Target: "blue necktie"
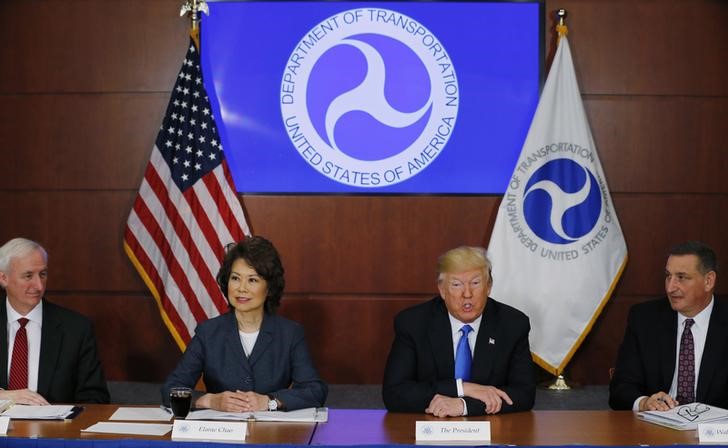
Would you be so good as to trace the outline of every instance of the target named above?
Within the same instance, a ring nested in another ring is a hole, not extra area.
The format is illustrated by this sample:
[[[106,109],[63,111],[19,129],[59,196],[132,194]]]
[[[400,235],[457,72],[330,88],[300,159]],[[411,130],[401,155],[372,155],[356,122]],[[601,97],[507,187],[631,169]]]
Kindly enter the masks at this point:
[[[464,325],[461,329],[462,334],[457,346],[455,361],[455,379],[461,378],[464,381],[469,381],[470,377],[472,361],[472,355],[468,339],[468,335],[473,328],[469,325]]]

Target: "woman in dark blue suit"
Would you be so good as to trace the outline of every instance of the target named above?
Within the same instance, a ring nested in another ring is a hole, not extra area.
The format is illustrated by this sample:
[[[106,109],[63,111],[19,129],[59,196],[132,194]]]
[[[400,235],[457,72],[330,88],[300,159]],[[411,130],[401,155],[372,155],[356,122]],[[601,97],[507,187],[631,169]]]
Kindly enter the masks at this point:
[[[227,252],[217,277],[218,284],[227,297],[231,311],[199,324],[180,362],[167,379],[162,389],[163,402],[169,402],[169,388],[181,386],[194,387],[202,374],[207,392],[196,400],[196,407],[236,412],[267,410],[293,410],[302,408],[323,406],[328,390],[314,367],[306,345],[302,325],[274,314],[280,303],[285,283],[284,270],[277,251],[268,240],[258,236],[247,238],[238,243]]]

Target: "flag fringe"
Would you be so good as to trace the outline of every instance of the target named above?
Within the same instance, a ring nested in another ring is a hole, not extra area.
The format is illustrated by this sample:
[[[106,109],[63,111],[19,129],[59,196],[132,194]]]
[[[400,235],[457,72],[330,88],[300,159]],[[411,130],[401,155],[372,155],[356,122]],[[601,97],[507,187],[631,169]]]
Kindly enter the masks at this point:
[[[535,363],[542,368],[555,376],[561,375],[575,353],[591,330],[597,319],[611,297],[614,290],[626,266],[629,257],[626,253],[619,269],[612,282],[609,289],[580,335],[574,343],[569,351],[559,366],[555,367],[534,353],[532,351],[532,357]]]
[[[127,256],[139,274],[154,298],[159,309],[162,319],[181,351],[184,352],[186,348],[186,344],[181,337],[165,311],[161,301],[161,297],[156,287],[147,273],[144,269],[131,248],[124,240],[124,251],[126,252]]]

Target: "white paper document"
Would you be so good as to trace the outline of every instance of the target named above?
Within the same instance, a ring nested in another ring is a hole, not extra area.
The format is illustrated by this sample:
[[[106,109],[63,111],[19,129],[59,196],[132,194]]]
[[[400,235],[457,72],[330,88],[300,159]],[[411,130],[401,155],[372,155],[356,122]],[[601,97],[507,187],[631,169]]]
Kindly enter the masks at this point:
[[[249,420],[279,422],[326,422],[328,418],[328,408],[306,408],[293,411],[268,411],[246,412],[241,413],[217,411],[210,409],[206,409],[190,412],[187,417],[188,420],[237,420],[235,421]]]
[[[5,416],[1,416],[3,417],[0,417],[0,435],[4,436],[7,435],[8,428],[9,426],[10,418]]]
[[[715,422],[728,419],[728,410],[717,407],[696,402],[684,405],[678,406],[668,411],[644,411],[637,414],[638,418],[642,419],[648,422],[680,430],[691,430],[696,429],[699,423]]]
[[[70,416],[73,413],[74,405],[46,405],[42,406],[38,405],[18,405],[16,404],[2,413],[2,416],[7,416],[13,419],[30,419],[47,420],[64,419]]]
[[[109,419],[113,421],[117,420],[134,421],[170,421],[172,418],[172,413],[160,408],[140,407],[119,407]]]
[[[130,423],[114,422],[99,422],[85,429],[82,429],[82,432],[104,433],[117,434],[143,435],[154,436],[163,436],[173,429],[171,424]]]

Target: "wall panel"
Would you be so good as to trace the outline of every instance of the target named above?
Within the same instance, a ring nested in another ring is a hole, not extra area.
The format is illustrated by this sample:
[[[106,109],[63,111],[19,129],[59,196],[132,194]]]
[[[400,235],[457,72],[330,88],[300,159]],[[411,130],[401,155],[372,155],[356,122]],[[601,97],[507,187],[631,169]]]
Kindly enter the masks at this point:
[[[0,221],[0,239],[4,242],[15,236],[23,236],[42,242],[49,252],[49,272],[48,289],[58,291],[122,293],[134,291],[140,294],[145,293],[144,286],[122,249],[122,240],[124,225],[133,202],[133,194],[128,192],[40,191],[0,191],[0,202],[3,206],[3,217]]]
[[[677,96],[590,96],[585,97],[585,107],[592,127],[592,131],[608,181],[612,193],[636,194],[643,193],[665,193],[728,194],[728,184],[724,180],[725,171],[724,131],[728,115],[728,96],[705,98]]]
[[[111,380],[162,381],[180,355],[160,318],[155,303],[123,253],[121,235],[187,44],[186,21],[178,18],[179,0],[4,0],[0,8],[0,60],[5,61],[0,74],[0,241],[22,234],[45,243],[52,257],[48,298],[84,312],[95,321],[104,367]],[[712,244],[722,258],[728,257],[728,189],[726,181],[724,133],[728,125],[728,3],[720,0],[546,0],[547,12],[563,6],[569,10],[570,41],[587,112],[630,250],[630,262],[609,304],[567,369],[569,377],[585,384],[605,383],[623,332],[627,309],[633,304],[661,294],[665,250],[678,241],[697,237]],[[287,293],[280,313],[304,323],[314,358],[326,380],[336,383],[379,383],[392,334],[393,314],[434,294],[434,260],[443,250],[459,244],[487,244],[500,200],[498,196],[292,196],[240,196],[254,231],[273,240],[280,249],[287,271]],[[552,40],[553,16],[548,16],[545,33]],[[728,282],[718,280],[718,291],[728,293]],[[545,49],[552,56],[555,43],[548,41]]]
[[[117,92],[170,91],[186,50],[187,34],[187,22],[178,16],[182,2],[173,0],[4,0],[0,4],[0,40],[7,44],[0,47],[0,60],[9,62],[11,69],[0,70],[0,93]]]
[[[13,156],[0,166],[0,190],[70,190],[93,191],[101,190],[132,191],[139,187],[170,95],[166,93],[91,94],[5,95],[0,103],[0,133],[8,150],[13,152]]]
[[[435,274],[435,258],[446,249],[461,244],[482,245],[486,242],[500,197],[359,197],[333,196],[299,197],[265,196],[245,196],[243,200],[254,232],[272,239],[280,249],[287,267],[287,281],[292,292],[356,293],[421,293],[430,291]]]
[[[724,81],[728,76],[728,67],[721,55],[728,53],[728,8],[723,0],[546,0],[546,12],[564,8],[568,11],[569,38],[582,93],[631,96],[654,95],[727,96],[728,86]],[[553,21],[551,17],[547,21],[547,36],[553,37]]]

